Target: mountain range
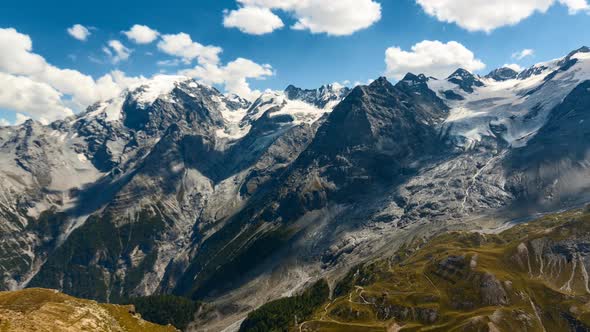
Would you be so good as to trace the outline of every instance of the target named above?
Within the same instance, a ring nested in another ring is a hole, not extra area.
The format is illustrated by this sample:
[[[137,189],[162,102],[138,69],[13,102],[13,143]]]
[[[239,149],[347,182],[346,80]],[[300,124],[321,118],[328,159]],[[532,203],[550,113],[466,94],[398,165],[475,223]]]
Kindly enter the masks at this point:
[[[249,312],[270,301],[292,295],[321,279],[326,279],[331,290],[354,266],[394,254],[408,239],[454,230],[491,232],[539,214],[577,207],[590,201],[590,113],[590,49],[584,46],[565,57],[536,65],[519,73],[507,68],[496,69],[483,78],[460,68],[446,79],[409,74],[394,85],[382,77],[365,86],[350,88],[332,84],[311,91],[289,86],[284,92],[268,91],[252,102],[234,95],[229,96],[193,80],[176,76],[158,76],[127,91],[116,98],[96,103],[79,115],[45,125],[30,120],[19,126],[0,128],[0,287],[4,290],[38,287],[57,289],[70,295],[107,302],[117,302],[134,295],[169,294],[186,297],[206,303],[206,312],[199,314],[191,329],[207,331],[236,330]]]

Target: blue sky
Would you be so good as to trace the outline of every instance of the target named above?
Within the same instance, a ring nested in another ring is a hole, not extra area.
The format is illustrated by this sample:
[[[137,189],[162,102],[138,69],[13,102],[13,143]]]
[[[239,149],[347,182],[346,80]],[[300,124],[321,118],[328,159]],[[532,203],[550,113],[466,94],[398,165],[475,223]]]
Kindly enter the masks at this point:
[[[32,53],[43,57],[48,65],[61,69],[73,69],[96,80],[116,69],[130,77],[143,76],[148,77],[161,72],[172,74],[200,65],[201,59],[197,57],[186,62],[177,54],[167,54],[158,48],[159,38],[148,44],[136,44],[122,33],[136,24],[148,26],[163,35],[188,34],[194,43],[222,48],[216,68],[221,68],[240,57],[259,65],[271,65],[272,74],[259,72],[261,79],[251,78],[247,80],[251,89],[282,89],[289,84],[310,88],[333,82],[364,82],[386,74],[394,80],[396,75],[386,66],[385,53],[388,48],[397,47],[403,52],[411,52],[412,46],[424,41],[440,41],[444,48],[449,41],[455,41],[473,54],[470,69],[482,74],[502,65],[515,63],[525,67],[534,63],[559,57],[576,48],[590,43],[586,31],[590,31],[590,19],[588,8],[575,1],[577,8],[551,0],[522,0],[531,3],[532,13],[526,12],[510,21],[501,17],[483,17],[489,13],[474,13],[475,18],[470,17],[470,1],[455,0],[455,9],[428,7],[429,0],[362,0],[378,4],[380,8],[380,19],[369,20],[368,28],[358,28],[354,32],[337,36],[330,32],[318,32],[311,29],[296,30],[289,28],[300,20],[302,15],[322,6],[322,0],[303,0],[316,3],[316,7],[291,9],[281,6],[281,0],[249,0],[111,1],[3,1],[0,5],[0,29],[14,28],[18,34],[29,36],[33,45]],[[252,6],[261,7],[279,17],[285,27],[261,35],[254,35],[223,25],[225,11]],[[62,95],[64,105],[75,112],[81,107],[68,101],[75,93],[37,75],[29,74],[24,70],[10,70],[3,68],[0,59],[0,71],[13,76],[24,76],[36,82],[49,85]],[[16,112],[38,118],[43,115],[38,112],[26,112],[26,108],[5,102],[0,97],[0,117],[14,123]],[[130,51],[128,59],[116,62],[102,50],[112,40],[117,40]],[[80,24],[89,29],[90,34],[85,41],[74,39],[66,30],[76,24]],[[534,53],[521,59],[512,56],[526,48]],[[178,66],[161,66],[156,63],[167,60],[179,62]],[[506,11],[506,0],[497,0],[497,6],[502,10]],[[214,83],[222,89],[226,88],[223,77]],[[406,68],[403,64],[394,70],[402,71]],[[406,61],[417,62],[415,56]],[[77,98],[86,102],[90,98]],[[59,117],[56,112],[50,118]],[[284,4],[292,0],[282,0]]]

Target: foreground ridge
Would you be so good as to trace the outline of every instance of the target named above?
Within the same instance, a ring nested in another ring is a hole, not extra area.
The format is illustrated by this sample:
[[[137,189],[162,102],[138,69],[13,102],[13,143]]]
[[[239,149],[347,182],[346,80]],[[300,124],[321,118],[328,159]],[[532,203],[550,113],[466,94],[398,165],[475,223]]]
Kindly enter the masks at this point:
[[[56,332],[72,332],[85,331],[108,332],[174,332],[178,330],[171,326],[161,326],[142,320],[140,315],[136,314],[133,306],[124,306],[108,304],[101,304],[94,301],[84,300],[66,295],[54,290],[36,288],[10,292],[0,292],[0,331],[21,332],[39,331]]]

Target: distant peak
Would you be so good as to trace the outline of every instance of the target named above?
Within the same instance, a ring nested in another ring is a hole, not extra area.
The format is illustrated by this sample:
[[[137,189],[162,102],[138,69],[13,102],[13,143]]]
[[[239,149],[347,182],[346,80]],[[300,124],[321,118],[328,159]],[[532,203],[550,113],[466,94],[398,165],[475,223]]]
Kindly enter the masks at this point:
[[[347,89],[348,88],[338,83],[332,83],[330,84],[325,84],[316,89],[305,89],[297,87],[291,84],[286,87],[284,91],[288,94],[290,93],[309,92],[324,92],[328,91],[333,92],[337,92],[343,89]]]
[[[463,90],[468,93],[472,93],[474,91],[474,87],[480,87],[484,86],[483,82],[479,78],[479,77],[474,75],[470,72],[462,68],[459,68],[452,74],[446,80],[457,85]]]
[[[194,80],[185,76],[157,75],[151,79],[143,81],[129,89],[131,96],[138,104],[148,106],[155,102],[155,100],[164,95],[170,94],[174,89],[180,85],[185,85],[190,88],[197,88],[202,86]]]
[[[36,121],[30,118],[26,120],[21,124],[26,127],[30,127],[36,125],[37,123]]]
[[[350,89],[337,83],[327,84],[315,89],[303,89],[290,84],[284,91],[286,98],[290,100],[299,100],[318,107],[322,109],[335,103],[340,101],[346,97],[350,91]]]
[[[287,92],[290,91],[294,91],[301,90],[301,89],[291,84],[289,85],[285,88],[286,93]]]
[[[487,75],[484,77],[498,81],[505,81],[516,78],[518,76],[518,72],[514,70],[511,68],[506,67],[502,67],[492,71]]]
[[[471,78],[475,77],[472,73],[462,68],[459,68],[448,77],[448,79],[457,78]]]
[[[346,87],[338,83],[331,83],[329,84],[321,85],[320,90],[329,91],[339,91],[344,88],[346,88]]]
[[[403,81],[407,81],[423,83],[427,82],[430,79],[423,74],[416,75],[412,73],[407,73],[402,80]]]
[[[570,52],[565,58],[566,61],[569,61],[574,55],[582,53],[590,53],[590,48],[587,46],[583,46],[575,50]]]
[[[386,77],[382,76],[372,82],[369,86],[371,87],[388,86],[392,86],[392,84],[388,81]]]
[[[248,100],[234,93],[231,93],[226,95],[226,102],[229,108],[234,110],[243,109],[247,109],[252,103]]]

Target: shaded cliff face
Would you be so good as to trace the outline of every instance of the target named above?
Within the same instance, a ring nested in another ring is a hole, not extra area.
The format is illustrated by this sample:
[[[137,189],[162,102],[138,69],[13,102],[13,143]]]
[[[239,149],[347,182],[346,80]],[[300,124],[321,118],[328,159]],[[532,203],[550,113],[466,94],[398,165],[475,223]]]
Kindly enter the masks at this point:
[[[429,238],[415,239],[392,256],[373,263],[358,266],[335,285],[332,300],[324,299],[323,303],[301,302],[314,288],[308,290],[301,296],[282,301],[300,302],[301,312],[312,312],[294,326],[290,320],[286,324],[303,331],[425,331],[430,330],[453,331],[531,331],[582,331],[590,327],[590,309],[587,305],[590,296],[588,272],[590,265],[588,258],[590,242],[590,212],[577,210],[570,212],[548,216],[497,234],[463,233],[453,232]],[[287,327],[281,317],[294,308],[282,306],[280,301],[268,303],[259,311],[253,312],[239,331],[254,331],[264,324],[273,324],[275,328]]]
[[[411,88],[405,85],[394,86],[383,78],[366,87],[357,87],[334,110],[319,127],[314,138],[292,163],[262,190],[251,198],[245,208],[230,218],[226,227],[205,241],[189,267],[176,286],[175,293],[188,294],[194,297],[213,296],[217,289],[228,289],[242,281],[244,277],[262,266],[275,255],[282,253],[287,257],[291,255],[296,257],[306,252],[312,257],[322,255],[338,238],[327,232],[300,248],[301,252],[289,251],[315,224],[312,220],[300,222],[315,211],[327,209],[339,204],[346,205],[365,199],[374,199],[372,192],[393,186],[409,176],[419,168],[421,163],[434,158],[446,147],[434,127],[444,119],[447,110],[443,103],[424,85]],[[344,223],[336,216],[325,221],[325,227],[337,227]]]
[[[350,202],[374,189],[392,187],[417,171],[422,163],[435,159],[440,154],[444,154],[446,147],[436,128],[446,117],[447,107],[425,86],[408,86],[405,82],[394,86],[382,77],[366,87],[357,87],[334,110],[319,129],[313,141],[294,163],[277,193],[279,202],[275,212],[280,219],[287,221],[292,220],[308,211],[325,207],[330,202]]]
[[[506,162],[507,168],[511,172],[508,183],[525,201],[565,203],[585,201],[590,186],[587,163],[589,156],[589,148],[586,143],[590,137],[590,112],[590,81],[586,81],[579,85],[565,98],[563,102],[551,112],[545,126],[530,140],[526,146],[512,151]]]
[[[136,314],[133,306],[122,306],[107,304],[100,304],[93,301],[79,299],[48,289],[29,289],[13,292],[0,292],[0,318],[2,331],[12,331],[16,332],[37,331],[69,332],[90,330],[99,332],[173,332],[178,330],[171,326],[162,326],[142,320],[140,315]]]

